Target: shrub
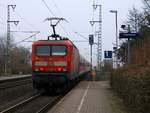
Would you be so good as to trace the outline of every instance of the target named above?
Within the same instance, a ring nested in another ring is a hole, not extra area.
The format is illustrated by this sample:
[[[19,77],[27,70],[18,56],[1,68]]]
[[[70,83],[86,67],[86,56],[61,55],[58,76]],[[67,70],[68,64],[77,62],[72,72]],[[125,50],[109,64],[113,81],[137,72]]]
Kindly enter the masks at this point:
[[[124,102],[130,110],[131,110],[137,113],[150,113],[150,67],[132,66],[134,67],[130,66],[132,67],[125,67],[114,71],[111,75],[111,85],[112,87],[124,101]]]

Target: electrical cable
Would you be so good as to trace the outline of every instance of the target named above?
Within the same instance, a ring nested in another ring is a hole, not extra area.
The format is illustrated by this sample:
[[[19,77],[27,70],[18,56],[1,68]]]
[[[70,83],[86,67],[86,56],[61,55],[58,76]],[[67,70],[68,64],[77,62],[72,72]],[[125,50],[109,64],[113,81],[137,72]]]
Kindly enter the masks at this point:
[[[42,0],[45,5],[49,11],[54,17],[56,15],[51,11],[49,7],[45,1],[46,0]],[[84,36],[82,35],[78,32],[71,32],[75,34],[76,34],[81,37],[87,40],[89,40]],[[64,27],[60,25],[66,34],[69,36],[68,33]],[[55,7],[59,10],[59,9],[55,3],[54,0],[52,0],[54,4]]]
[[[27,19],[22,17],[17,11],[15,11],[16,15],[18,15],[21,19],[25,21],[26,25],[27,24],[34,29],[38,29],[36,28],[34,28],[36,27],[32,25]]]
[[[45,0],[42,0],[45,6],[48,10],[50,13],[51,14],[56,17],[56,16],[49,7],[47,3],[46,4]],[[68,36],[69,36],[68,33],[64,27],[60,25],[60,26],[62,29],[67,35]],[[58,8],[56,4],[55,3],[55,7]]]
[[[74,32],[74,33],[87,40],[89,40],[87,38],[80,33],[76,32]]]
[[[52,15],[56,17],[56,16],[53,12],[49,7],[45,1],[46,0],[42,0],[42,2],[43,2],[45,6]]]
[[[58,7],[56,3],[55,4],[55,0],[52,0],[52,1],[54,5],[57,10],[61,15],[62,16],[64,17],[61,11]]]
[[[35,31],[27,30],[29,31],[24,31],[18,30],[20,31],[10,31],[12,32],[16,32],[20,33],[18,32],[27,33],[35,33],[33,35],[29,36],[29,37],[24,39],[20,41],[15,43],[15,45],[19,44],[30,38],[31,38],[37,34],[41,33],[39,32],[41,31]],[[21,18],[21,19],[25,21],[25,23],[29,25],[31,28],[36,29],[38,28],[34,28],[36,27],[32,25],[27,19],[22,17],[16,10],[15,13],[15,14]]]
[[[82,35],[80,34],[82,33],[76,32],[71,32],[74,33],[87,40],[89,40],[87,38]],[[57,8],[62,15],[61,10],[59,10],[59,9],[55,2],[53,1],[55,0],[52,0],[54,4],[54,5],[56,8],[56,10]],[[62,28],[67,34],[69,36],[67,31],[66,30],[63,26],[61,26]]]
[[[24,42],[24,41],[29,39],[32,38],[32,37],[38,35],[36,34],[40,34],[38,33],[40,32],[36,33],[22,40],[15,43],[15,45],[20,44],[18,43]]]

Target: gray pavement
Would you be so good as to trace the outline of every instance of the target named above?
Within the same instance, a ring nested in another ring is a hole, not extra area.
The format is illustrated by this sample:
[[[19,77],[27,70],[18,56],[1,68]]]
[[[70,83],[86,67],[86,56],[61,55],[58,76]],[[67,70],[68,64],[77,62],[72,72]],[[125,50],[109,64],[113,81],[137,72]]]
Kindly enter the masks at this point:
[[[124,111],[123,112],[123,107],[122,107],[120,99],[117,98],[112,91],[109,85],[109,82],[105,81],[96,81],[98,82],[90,81],[85,81],[81,82],[70,92],[63,98],[62,98],[60,102],[55,105],[48,113],[128,113]]]

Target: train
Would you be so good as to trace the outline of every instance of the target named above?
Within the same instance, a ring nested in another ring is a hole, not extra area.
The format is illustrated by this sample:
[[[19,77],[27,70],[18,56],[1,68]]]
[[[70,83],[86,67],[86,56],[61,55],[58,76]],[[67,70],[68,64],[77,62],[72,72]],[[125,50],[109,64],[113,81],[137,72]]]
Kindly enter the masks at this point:
[[[39,40],[32,43],[32,73],[33,87],[38,90],[52,91],[56,91],[61,88],[64,87],[68,87],[70,84],[75,82],[80,78],[86,74],[90,72],[90,64],[86,59],[81,56],[78,49],[73,43],[73,42],[66,38],[59,38],[61,39],[49,40]]]

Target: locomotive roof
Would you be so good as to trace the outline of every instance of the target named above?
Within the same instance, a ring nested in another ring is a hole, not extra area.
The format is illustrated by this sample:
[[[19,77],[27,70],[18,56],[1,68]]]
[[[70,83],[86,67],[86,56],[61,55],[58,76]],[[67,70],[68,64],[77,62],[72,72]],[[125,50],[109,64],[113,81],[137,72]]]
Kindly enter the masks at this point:
[[[75,47],[77,49],[78,49],[73,43],[73,42],[68,39],[64,39],[66,40],[39,40],[32,43],[36,45],[41,44],[58,44],[71,45]]]

